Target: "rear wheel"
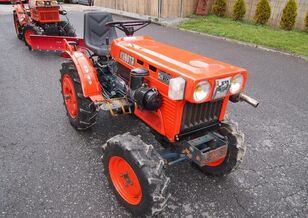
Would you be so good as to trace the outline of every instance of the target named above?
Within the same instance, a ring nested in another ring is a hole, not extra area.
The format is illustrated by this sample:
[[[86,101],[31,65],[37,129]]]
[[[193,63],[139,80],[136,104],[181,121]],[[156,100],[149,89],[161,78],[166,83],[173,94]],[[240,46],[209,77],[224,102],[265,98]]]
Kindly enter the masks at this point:
[[[61,81],[62,92],[64,103],[67,113],[70,122],[73,127],[78,130],[85,130],[93,126],[96,122],[97,112],[94,103],[88,98],[84,97],[78,73],[73,62],[62,63],[62,69],[60,70],[61,74],[61,78],[60,83]]]
[[[31,35],[42,35],[43,33],[43,29],[41,27],[31,24],[27,25],[26,25],[23,30],[23,36],[25,43],[31,51],[32,48]]]
[[[61,21],[59,24],[60,30],[60,35],[73,37],[77,37],[76,36],[75,30],[71,24],[65,21]]]
[[[17,38],[21,40],[22,39],[21,28],[20,23],[19,23],[16,11],[14,9],[13,13],[13,17],[15,30],[17,37]]]
[[[139,137],[133,136],[129,133],[124,133],[126,134],[116,136],[110,139],[103,147],[104,154],[103,159],[104,171],[108,179],[110,185],[119,201],[135,216],[152,215],[156,214],[164,208],[170,196],[167,192],[167,188],[170,182],[170,180],[164,173],[163,167],[164,161],[154,149],[152,145],[145,144]]]
[[[204,174],[211,176],[215,176],[220,177],[228,174],[237,168],[242,161],[245,154],[246,149],[246,145],[244,143],[244,134],[238,130],[238,126],[237,123],[230,121],[224,121],[222,125],[218,132],[222,135],[226,137],[228,142],[228,146],[227,155],[220,159],[210,163],[203,167],[200,167],[195,164],[193,165],[198,167]]]

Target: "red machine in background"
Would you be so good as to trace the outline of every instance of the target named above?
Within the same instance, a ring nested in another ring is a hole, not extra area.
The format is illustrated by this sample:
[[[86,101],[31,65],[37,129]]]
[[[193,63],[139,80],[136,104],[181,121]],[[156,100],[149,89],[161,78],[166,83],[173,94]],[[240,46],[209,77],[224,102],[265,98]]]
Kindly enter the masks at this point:
[[[55,0],[29,0],[28,7],[19,0],[13,3],[14,10],[13,12],[13,16],[16,33],[18,38],[25,41],[25,43],[31,50],[32,48],[31,35],[43,35],[60,36],[64,36],[75,37],[76,35],[74,28],[70,24],[68,19],[66,16],[67,12],[65,10],[61,9],[59,3]],[[61,20],[60,14],[66,17],[66,21]]]
[[[0,0],[0,3],[11,3],[13,1],[9,0]],[[24,1],[24,3],[29,1],[25,0],[22,0],[23,3]]]

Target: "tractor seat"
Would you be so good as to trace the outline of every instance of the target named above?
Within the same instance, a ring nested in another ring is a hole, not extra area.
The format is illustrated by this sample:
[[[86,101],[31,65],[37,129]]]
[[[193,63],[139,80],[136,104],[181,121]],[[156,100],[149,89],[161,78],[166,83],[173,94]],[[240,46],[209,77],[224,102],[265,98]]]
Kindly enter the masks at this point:
[[[111,45],[113,40],[117,38],[117,35],[114,27],[108,27],[104,25],[108,22],[112,22],[113,20],[111,14],[99,11],[91,11],[84,14],[84,41],[86,46],[95,54],[99,56],[104,56],[108,54],[108,48],[106,44],[106,38],[108,37]]]

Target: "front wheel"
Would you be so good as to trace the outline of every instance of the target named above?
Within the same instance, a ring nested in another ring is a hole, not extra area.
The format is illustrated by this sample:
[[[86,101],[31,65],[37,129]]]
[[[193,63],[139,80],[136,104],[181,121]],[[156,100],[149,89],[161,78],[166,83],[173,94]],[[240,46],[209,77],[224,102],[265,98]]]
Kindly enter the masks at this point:
[[[149,216],[159,213],[166,205],[166,203],[170,196],[167,193],[167,188],[170,182],[170,180],[164,173],[163,167],[164,161],[154,149],[152,145],[145,144],[139,137],[133,136],[129,133],[124,133],[126,134],[116,136],[108,140],[107,144],[102,147],[104,152],[103,159],[104,171],[111,187],[119,200],[134,216]]]
[[[239,166],[242,161],[245,154],[246,149],[246,145],[244,143],[244,134],[240,131],[239,131],[237,123],[230,121],[224,121],[221,125],[220,129],[218,131],[221,135],[226,137],[228,145],[227,152],[226,156],[220,159],[213,162],[209,163],[205,166],[201,167],[197,166],[204,174],[211,176],[215,176],[220,177],[228,174],[234,170]],[[196,164],[193,165],[196,166]]]
[[[29,36],[34,35],[42,35],[44,31],[43,30],[42,28],[33,24],[28,24],[30,25],[26,25],[23,30],[23,36],[26,46],[28,46],[29,49],[32,50],[32,44],[31,37]]]
[[[94,103],[90,99],[85,97],[82,90],[81,84],[78,73],[73,62],[69,62],[62,64],[60,83],[61,81],[62,94],[65,106],[69,120],[71,124],[75,129],[80,130],[85,130],[89,128],[95,124],[96,120],[97,112]]]

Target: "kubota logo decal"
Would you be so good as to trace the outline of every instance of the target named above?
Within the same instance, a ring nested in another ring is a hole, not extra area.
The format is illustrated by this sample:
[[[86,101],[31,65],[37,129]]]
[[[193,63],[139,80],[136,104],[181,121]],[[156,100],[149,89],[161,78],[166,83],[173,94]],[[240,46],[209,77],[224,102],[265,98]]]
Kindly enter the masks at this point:
[[[126,53],[122,51],[120,53],[120,59],[127,63],[128,64],[133,66],[135,61],[135,58]]]

